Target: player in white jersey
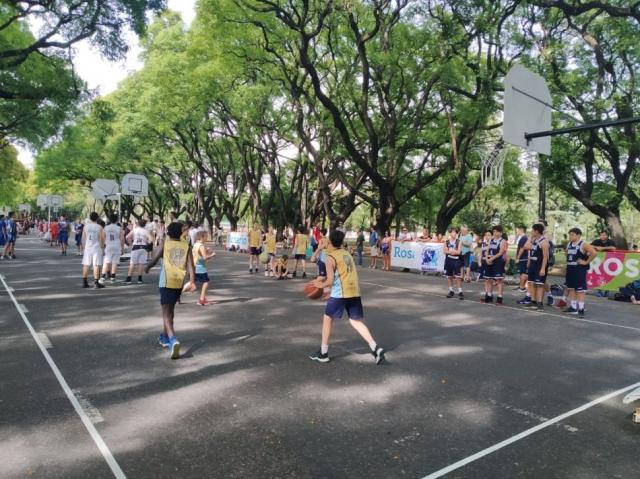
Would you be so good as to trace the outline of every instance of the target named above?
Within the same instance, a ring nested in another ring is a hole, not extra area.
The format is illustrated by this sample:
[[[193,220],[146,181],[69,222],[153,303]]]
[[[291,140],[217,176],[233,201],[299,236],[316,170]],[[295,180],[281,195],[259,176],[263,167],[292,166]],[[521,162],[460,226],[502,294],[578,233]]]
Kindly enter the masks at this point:
[[[124,233],[118,222],[118,214],[111,214],[109,217],[109,223],[105,228],[105,243],[106,241],[104,264],[102,271],[102,277],[99,282],[103,285],[106,280],[108,274],[110,274],[110,279],[112,284],[115,283],[116,275],[121,255],[124,253]]]
[[[142,276],[147,260],[148,252],[152,250],[153,240],[151,233],[145,228],[147,222],[143,219],[140,219],[137,224],[127,237],[127,239],[131,241],[132,245],[130,264],[127,277],[125,281],[126,284],[131,284],[134,271],[138,271],[138,278],[137,283],[142,284]]]
[[[100,271],[103,261],[103,252],[105,241],[104,230],[97,222],[99,218],[97,212],[92,212],[89,217],[90,221],[83,230],[83,236],[82,241],[84,252],[82,264],[83,264],[83,288],[88,288],[88,272],[90,267],[93,267],[94,289],[102,288],[105,286],[99,283]]]

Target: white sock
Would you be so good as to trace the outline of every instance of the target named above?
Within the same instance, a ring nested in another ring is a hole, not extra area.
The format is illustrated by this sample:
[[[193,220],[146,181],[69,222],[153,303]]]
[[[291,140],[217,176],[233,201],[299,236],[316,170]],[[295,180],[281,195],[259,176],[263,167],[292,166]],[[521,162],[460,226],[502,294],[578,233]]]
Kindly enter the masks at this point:
[[[462,288],[458,288],[458,293],[462,293],[463,292]]]
[[[580,310],[584,310],[585,304],[584,302],[578,302],[578,307]]]
[[[377,343],[374,341],[370,342],[369,341],[369,346],[371,350],[371,351],[375,352],[377,348]]]
[[[486,293],[488,297],[492,297],[494,295],[491,293]]]
[[[322,344],[321,347],[321,352],[322,354],[326,354],[328,353],[329,345],[327,344]]]
[[[454,288],[453,287],[449,287],[449,291],[452,292],[454,292]]]
[[[575,309],[577,308],[577,301],[573,300],[571,302],[571,307]]]

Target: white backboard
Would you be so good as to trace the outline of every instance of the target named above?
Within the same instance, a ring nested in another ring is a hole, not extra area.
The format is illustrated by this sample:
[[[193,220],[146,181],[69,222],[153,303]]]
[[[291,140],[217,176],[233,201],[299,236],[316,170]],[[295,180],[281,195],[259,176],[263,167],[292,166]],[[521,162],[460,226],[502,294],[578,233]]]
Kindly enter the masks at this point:
[[[117,183],[115,180],[105,179],[96,179],[92,184],[92,188],[91,195],[95,198],[99,200],[103,201],[107,199],[116,199],[119,188]]]
[[[64,200],[62,196],[58,195],[52,195],[48,197],[48,203],[52,208],[57,209],[63,206]]]
[[[144,197],[148,196],[148,179],[143,175],[128,173],[122,179],[121,185],[122,189],[122,195],[128,195],[138,197]]]
[[[48,204],[48,195],[41,194],[37,196],[37,206],[41,208],[46,208]]]
[[[18,210],[21,212],[31,213],[31,207],[30,205],[25,203],[26,204],[21,204],[18,206]]]
[[[521,65],[516,64],[508,73],[505,79],[503,128],[503,138],[505,142],[526,149],[532,150],[545,155],[551,155],[551,137],[547,137],[532,139],[528,144],[524,134],[551,130],[551,108],[542,103],[552,104],[552,99],[544,78]]]

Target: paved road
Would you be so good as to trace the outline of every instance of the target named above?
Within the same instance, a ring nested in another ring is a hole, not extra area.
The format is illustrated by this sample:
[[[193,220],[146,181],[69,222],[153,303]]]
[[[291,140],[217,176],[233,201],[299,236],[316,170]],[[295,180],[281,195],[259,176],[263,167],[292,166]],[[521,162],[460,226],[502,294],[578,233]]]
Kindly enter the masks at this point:
[[[191,294],[177,310],[176,326],[185,355],[175,362],[154,341],[161,325],[155,270],[144,285],[118,285],[99,291],[81,289],[78,257],[63,257],[34,239],[20,239],[17,261],[0,263],[0,269],[35,330],[50,341],[49,353],[95,423],[95,427],[125,474],[130,478],[201,477],[232,478],[421,478],[550,419],[640,380],[637,363],[640,346],[639,312],[630,305],[590,298],[587,321],[565,317],[555,309],[543,314],[479,304],[479,286],[471,285],[465,302],[446,299],[444,283],[441,278],[360,270],[367,323],[388,351],[388,364],[376,367],[367,349],[345,322],[337,325],[330,352],[334,360],[325,366],[305,359],[318,348],[322,303],[304,299],[301,280],[279,281],[248,274],[245,256],[221,252],[211,267],[213,306],[200,308]],[[3,345],[0,366],[0,477],[109,478],[113,475],[32,338],[6,290],[0,291],[0,333]],[[566,478],[637,477],[636,454],[640,428],[629,421],[631,410],[616,396],[447,474],[453,478]],[[508,295],[507,304],[514,306],[515,297]]]

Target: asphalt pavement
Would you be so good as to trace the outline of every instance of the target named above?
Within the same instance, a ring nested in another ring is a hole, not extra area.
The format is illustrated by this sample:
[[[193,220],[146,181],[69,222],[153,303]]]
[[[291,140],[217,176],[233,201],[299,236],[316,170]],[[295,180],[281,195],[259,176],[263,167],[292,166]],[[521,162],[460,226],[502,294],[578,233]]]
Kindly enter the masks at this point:
[[[115,476],[105,457],[111,455],[127,478],[422,478],[442,474],[449,478],[639,478],[636,456],[640,427],[631,421],[632,408],[621,403],[622,393],[598,403],[598,399],[639,382],[640,308],[589,296],[585,321],[548,307],[543,314],[518,308],[515,293],[507,292],[504,308],[479,303],[481,284],[465,285],[466,300],[446,299],[446,282],[439,277],[359,269],[366,320],[377,340],[387,351],[387,363],[379,367],[346,320],[335,325],[328,364],[314,363],[306,357],[318,349],[324,302],[308,300],[302,295],[303,279],[278,281],[248,272],[248,256],[220,251],[210,265],[212,306],[199,307],[195,295],[185,295],[176,310],[176,331],[183,345],[182,358],[172,361],[155,340],[161,329],[156,267],[142,285],[124,285],[125,265],[120,266],[118,284],[99,290],[81,289],[80,257],[63,256],[36,238],[19,238],[16,260],[0,262],[0,271],[16,300],[0,284],[0,453],[2,478],[107,478]],[[70,401],[23,319],[23,314],[106,447],[100,449]],[[590,406],[559,420],[553,419],[585,405]]]

